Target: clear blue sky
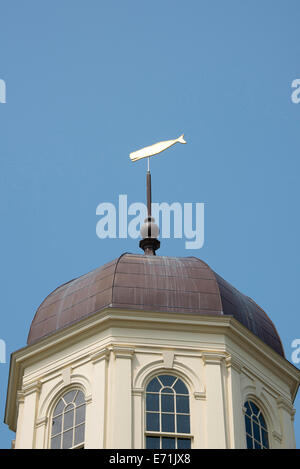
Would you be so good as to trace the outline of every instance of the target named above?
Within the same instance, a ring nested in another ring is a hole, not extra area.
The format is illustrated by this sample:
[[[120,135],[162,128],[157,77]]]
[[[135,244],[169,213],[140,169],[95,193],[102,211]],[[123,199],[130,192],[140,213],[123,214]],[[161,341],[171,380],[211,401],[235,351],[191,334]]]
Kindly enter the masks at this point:
[[[139,252],[138,241],[130,239],[100,240],[96,235],[96,206],[102,202],[117,202],[119,194],[128,194],[128,202],[144,201],[145,163],[131,164],[128,153],[157,141],[176,137],[184,131],[188,146],[178,145],[152,161],[153,201],[205,202],[205,245],[199,251],[186,251],[183,239],[163,240],[160,255],[200,257],[222,276],[261,305],[273,320],[281,336],[288,360],[292,354],[291,341],[300,337],[299,293],[299,140],[300,106],[291,102],[291,82],[300,76],[300,3],[296,0],[213,0],[153,0],[149,2],[138,0],[0,0],[0,78],[6,81],[8,102],[0,105],[1,324],[0,337],[7,343],[7,364],[0,364],[0,417],[3,422],[10,353],[25,345],[30,324],[36,309],[48,293],[60,284],[89,271],[126,252]],[[8,448],[14,435],[0,422],[0,447]],[[295,401],[297,446],[300,447],[300,397]]]

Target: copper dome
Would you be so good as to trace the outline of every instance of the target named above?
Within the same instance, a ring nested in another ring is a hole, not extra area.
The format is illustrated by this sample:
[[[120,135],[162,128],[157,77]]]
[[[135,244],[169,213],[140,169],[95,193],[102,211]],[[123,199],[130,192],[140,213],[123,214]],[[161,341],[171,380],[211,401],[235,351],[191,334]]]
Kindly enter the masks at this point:
[[[283,348],[278,334],[274,325],[267,315],[253,300],[241,293],[212,270],[208,265],[198,258],[191,257],[183,258],[139,255],[126,253],[113,261],[59,287],[48,296],[39,307],[32,322],[27,343],[31,344],[67,326],[108,307],[132,310],[175,312],[217,316],[224,315],[231,315],[278,353],[284,357]]]

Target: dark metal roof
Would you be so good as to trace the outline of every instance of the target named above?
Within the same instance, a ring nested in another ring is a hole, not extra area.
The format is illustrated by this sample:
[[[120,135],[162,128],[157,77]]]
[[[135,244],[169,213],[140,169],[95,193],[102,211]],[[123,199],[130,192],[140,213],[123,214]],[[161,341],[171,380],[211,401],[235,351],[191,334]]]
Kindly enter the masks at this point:
[[[39,307],[31,325],[27,343],[30,344],[107,307],[133,310],[175,312],[218,316],[229,315],[234,317],[279,354],[284,356],[283,348],[278,334],[274,325],[266,314],[253,300],[241,293],[218,275],[205,263],[199,259],[192,257],[183,258],[124,254],[113,261],[89,273],[71,281],[59,287],[50,294]]]

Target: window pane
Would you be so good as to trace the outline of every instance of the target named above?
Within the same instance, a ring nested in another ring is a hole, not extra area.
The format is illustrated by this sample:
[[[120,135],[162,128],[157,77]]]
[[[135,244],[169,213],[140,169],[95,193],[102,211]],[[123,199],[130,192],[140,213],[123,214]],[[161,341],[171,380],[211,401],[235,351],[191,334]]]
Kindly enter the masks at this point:
[[[175,438],[170,438],[162,437],[162,449],[175,449]]]
[[[258,419],[254,414],[252,417],[253,422],[255,422],[258,426],[259,424],[259,423]]]
[[[248,400],[245,404],[246,410],[246,414],[250,416],[251,416],[252,412],[250,409],[250,408]]]
[[[191,440],[189,439],[178,438],[177,443],[177,448],[180,449],[190,449],[191,447]]]
[[[149,431],[159,431],[159,414],[157,413],[148,413],[147,411],[146,418],[146,429]]]
[[[67,449],[72,447],[73,433],[73,429],[71,430],[69,430],[63,434],[63,449]]]
[[[70,391],[63,396],[64,401],[65,399],[66,404],[68,404],[72,402],[74,398],[77,391],[75,390],[71,390],[73,391]]]
[[[162,424],[162,430],[160,431],[167,432],[175,432],[175,423],[174,414],[161,414]]]
[[[260,436],[259,426],[254,422],[253,423],[253,435],[256,440],[260,442],[261,439]]]
[[[146,449],[159,449],[160,447],[160,438],[158,437],[146,437]]]
[[[76,408],[76,416],[75,425],[77,425],[84,422],[85,420],[85,405],[81,405],[80,407]]]
[[[161,398],[161,411],[164,412],[174,412],[174,396],[172,395],[168,395],[168,394],[166,395],[162,395]]]
[[[160,374],[159,379],[162,383],[165,386],[169,386],[171,387],[174,382],[176,378],[176,377],[168,375],[161,375]]]
[[[54,418],[53,417],[52,426],[52,435],[55,435],[61,432],[62,430],[62,415],[59,416]]]
[[[262,427],[264,427],[266,430],[267,428],[265,421],[265,420],[262,414],[260,414],[259,419],[259,421]]]
[[[147,387],[147,392],[159,392],[162,386],[161,385],[157,379],[158,378],[155,378],[151,380]]]
[[[262,430],[262,440],[263,446],[267,448],[269,447],[268,442],[268,436],[267,432],[263,429]]]
[[[70,405],[69,403],[66,407],[65,405],[64,412],[65,413],[66,413],[70,411],[74,410],[74,406],[72,402]]]
[[[176,409],[177,413],[189,413],[189,397],[187,396],[176,396]]]
[[[146,397],[146,410],[151,411],[159,411],[159,394],[148,394],[147,392]]]
[[[85,426],[84,424],[81,425],[75,428],[75,432],[74,445],[80,444],[80,443],[84,442]]]
[[[68,429],[72,427],[73,427],[74,423],[74,410],[67,412],[64,415],[64,430]]]
[[[61,435],[57,436],[53,438],[51,438],[51,449],[60,449],[61,441]]]
[[[259,410],[257,406],[251,401],[249,403],[252,410],[253,414],[257,415],[259,412]]]
[[[177,415],[177,432],[180,433],[190,433],[190,420],[189,416],[183,415]]]
[[[82,391],[78,391],[77,395],[76,396],[75,401],[74,401],[76,405],[79,405],[85,403],[85,397]]]
[[[258,443],[258,442],[254,440],[254,448],[257,449],[262,449],[260,443]]]
[[[53,415],[56,416],[57,416],[57,415],[62,413],[65,406],[65,404],[63,400],[61,398],[55,408]]]
[[[188,390],[184,383],[183,384],[182,380],[178,379],[173,388],[176,392],[176,393],[183,394],[188,394]]]
[[[245,414],[245,418],[246,432],[250,435],[252,435],[251,422],[250,418],[246,415]]]
[[[174,395],[174,392],[172,388],[168,387],[164,388],[163,388],[161,392],[163,394],[170,394]]]
[[[248,435],[246,435],[247,445],[247,449],[253,449],[253,442],[252,438]]]

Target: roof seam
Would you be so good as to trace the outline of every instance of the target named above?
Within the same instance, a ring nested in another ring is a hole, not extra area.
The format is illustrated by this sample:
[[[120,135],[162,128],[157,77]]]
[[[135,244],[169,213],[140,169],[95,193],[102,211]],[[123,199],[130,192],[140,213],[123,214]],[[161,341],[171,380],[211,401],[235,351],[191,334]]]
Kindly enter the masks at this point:
[[[122,257],[123,257],[128,254],[131,254],[129,253],[125,253],[121,254],[117,260],[117,263],[116,261],[113,277],[112,287],[111,304],[113,304],[114,289],[115,283],[115,278],[118,265]]]

